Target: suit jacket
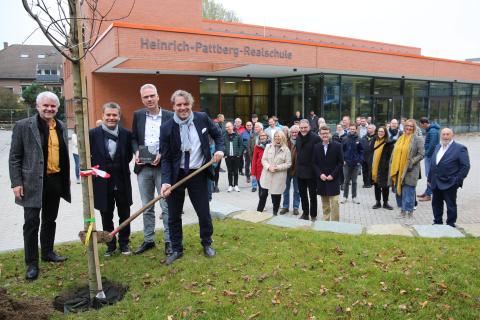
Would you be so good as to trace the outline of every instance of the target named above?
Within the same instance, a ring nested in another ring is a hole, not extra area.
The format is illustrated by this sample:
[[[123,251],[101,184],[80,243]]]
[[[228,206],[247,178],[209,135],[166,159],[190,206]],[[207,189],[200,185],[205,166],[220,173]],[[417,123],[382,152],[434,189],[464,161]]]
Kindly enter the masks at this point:
[[[180,168],[180,163],[182,154],[181,147],[181,143],[180,130],[179,125],[172,119],[162,123],[160,138],[161,161],[162,179],[162,183],[172,185],[177,182]],[[209,136],[214,140],[215,146],[215,152],[220,151],[224,152],[224,142],[221,131],[217,125],[203,112],[194,112],[194,122],[201,144],[201,151],[204,157],[204,161],[207,162],[211,159]],[[214,175],[213,166],[206,173],[213,179]]]
[[[318,135],[310,131],[305,137],[302,137],[300,133],[298,135],[296,141],[296,149],[297,153],[296,166],[296,177],[303,179],[313,179],[312,158],[314,148],[315,144],[322,142]]]
[[[123,179],[116,181],[121,184],[120,189],[124,190],[129,204],[130,206],[132,203],[132,189],[131,185],[129,164],[133,157],[132,146],[132,136],[131,132],[119,126],[119,132],[118,136],[116,153],[114,161],[119,163],[122,173]],[[107,167],[108,158],[110,158],[105,146],[104,132],[102,127],[97,127],[90,130],[89,134],[91,153],[91,160],[92,166],[98,165],[100,170],[106,171],[113,176],[116,173],[108,172]],[[94,201],[94,208],[101,211],[106,211],[108,206],[107,196],[108,194],[108,184],[110,180],[98,177],[93,177]],[[111,180],[116,177],[110,177]]]
[[[326,156],[324,150],[323,143],[319,143],[314,146],[313,157],[313,168],[317,184],[317,194],[323,196],[335,196],[340,194],[340,176],[343,166],[343,155],[342,144],[333,141],[329,143]],[[334,179],[330,181],[323,181],[319,178],[322,174],[331,175]]]
[[[46,173],[42,145],[42,141],[38,121],[39,116],[37,114],[29,118],[23,119],[17,122],[13,130],[9,159],[9,167],[11,183],[11,187],[23,186],[24,196],[21,200],[15,199],[16,203],[25,207],[42,208],[43,182]],[[68,151],[68,136],[66,127],[60,120],[56,119],[61,135],[58,135],[59,143],[65,145],[59,150],[65,150],[66,154],[60,154],[60,161],[62,177],[62,192],[61,197],[69,202],[71,201],[70,186],[70,175]],[[66,162],[61,159],[66,157]]]
[[[146,114],[148,110],[147,108],[143,108],[134,112],[132,127],[132,149],[135,154],[138,150],[140,145],[145,145],[145,132]],[[173,112],[161,108],[162,124],[166,122],[173,117]],[[134,171],[137,175],[140,172],[144,165],[136,165],[135,163]]]
[[[437,145],[431,158],[430,169],[427,181],[431,183],[431,188],[434,189],[446,190],[452,187],[462,187],[463,181],[466,177],[469,171],[470,167],[469,157],[467,148],[463,145],[453,141],[437,165],[436,160],[437,154],[441,147],[441,143]]]

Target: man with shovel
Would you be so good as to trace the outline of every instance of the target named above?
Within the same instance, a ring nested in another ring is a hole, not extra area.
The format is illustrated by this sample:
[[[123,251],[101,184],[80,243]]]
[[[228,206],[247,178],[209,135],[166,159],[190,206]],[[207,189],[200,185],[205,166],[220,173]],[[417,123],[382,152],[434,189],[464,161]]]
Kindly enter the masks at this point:
[[[60,104],[57,96],[50,91],[40,92],[36,99],[36,107],[38,114],[17,122],[13,130],[9,161],[9,167],[12,190],[15,196],[15,202],[24,207],[24,221],[23,229],[25,260],[27,266],[26,275],[26,280],[35,280],[38,276],[39,271],[38,262],[38,234],[41,217],[40,239],[42,260],[49,262],[63,262],[68,258],[59,256],[53,251],[56,227],[56,220],[58,213],[60,198],[71,201],[70,186],[70,176],[67,128],[61,121],[55,118]]]
[[[189,196],[199,220],[201,242],[205,257],[214,257],[216,253],[211,246],[212,242],[213,227],[209,207],[207,181],[208,177],[214,178],[214,172],[211,166],[206,170],[199,173],[174,190],[170,190],[171,185],[200,169],[203,165],[211,160],[209,137],[213,139],[215,143],[214,161],[218,163],[223,158],[224,144],[222,135],[218,127],[204,112],[192,112],[194,100],[191,94],[182,90],[176,90],[171,97],[174,113],[173,118],[162,124],[160,137],[162,157],[161,156],[162,182],[161,194],[167,198],[169,210],[169,221],[170,237],[172,244],[173,253],[167,257],[165,264],[169,265],[183,256],[183,247],[182,243],[183,237],[181,216],[185,197],[185,189],[188,189]]]

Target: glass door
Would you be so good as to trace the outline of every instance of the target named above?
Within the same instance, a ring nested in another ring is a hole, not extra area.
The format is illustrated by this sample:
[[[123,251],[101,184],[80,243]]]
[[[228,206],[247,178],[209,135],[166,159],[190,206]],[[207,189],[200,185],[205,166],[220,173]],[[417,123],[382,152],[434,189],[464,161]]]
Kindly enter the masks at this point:
[[[374,122],[377,126],[384,125],[388,122],[395,118],[400,122],[401,114],[401,97],[374,97]]]

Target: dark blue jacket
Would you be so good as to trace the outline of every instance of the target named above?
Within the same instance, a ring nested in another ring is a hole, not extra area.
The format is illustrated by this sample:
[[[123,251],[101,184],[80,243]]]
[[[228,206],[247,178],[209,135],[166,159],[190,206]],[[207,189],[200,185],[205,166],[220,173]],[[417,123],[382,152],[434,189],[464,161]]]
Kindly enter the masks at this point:
[[[180,132],[179,125],[172,118],[161,124],[160,144],[160,148],[162,156],[161,159],[162,183],[172,185],[177,182],[180,168],[181,157],[182,157]],[[215,151],[220,151],[224,152],[224,141],[219,127],[203,112],[194,112],[194,122],[201,144],[201,150],[204,157],[204,161],[207,162],[212,158],[210,151],[209,135],[214,140],[215,146]],[[212,179],[214,176],[213,165],[207,173]]]
[[[346,138],[343,141],[343,152],[344,160],[348,166],[352,167],[362,163],[364,150],[359,138],[357,134],[354,135],[348,134]]]
[[[432,189],[446,190],[452,187],[462,187],[463,181],[466,177],[469,171],[470,167],[469,157],[467,148],[465,146],[454,141],[447,150],[437,165],[436,160],[436,156],[441,147],[441,143],[437,145],[431,158],[430,169],[428,177],[428,181],[431,185]]]
[[[440,138],[439,133],[440,127],[437,123],[432,122],[426,130],[425,145],[424,144],[425,152],[425,157],[431,158],[435,150],[435,148],[439,142]]]

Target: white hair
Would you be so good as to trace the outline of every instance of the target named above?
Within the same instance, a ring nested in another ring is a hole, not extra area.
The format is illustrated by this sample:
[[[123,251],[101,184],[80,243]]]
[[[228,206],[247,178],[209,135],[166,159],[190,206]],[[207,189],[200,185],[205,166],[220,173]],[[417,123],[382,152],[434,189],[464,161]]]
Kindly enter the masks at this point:
[[[49,91],[45,91],[40,93],[39,93],[36,98],[36,102],[37,106],[41,105],[42,101],[42,100],[46,99],[54,101],[57,107],[61,106],[60,105],[60,102],[58,96],[54,93]]]
[[[150,89],[154,90],[154,91],[157,95],[158,93],[156,86],[152,84],[145,84],[140,88],[140,92],[141,96],[143,92],[145,89]]]

